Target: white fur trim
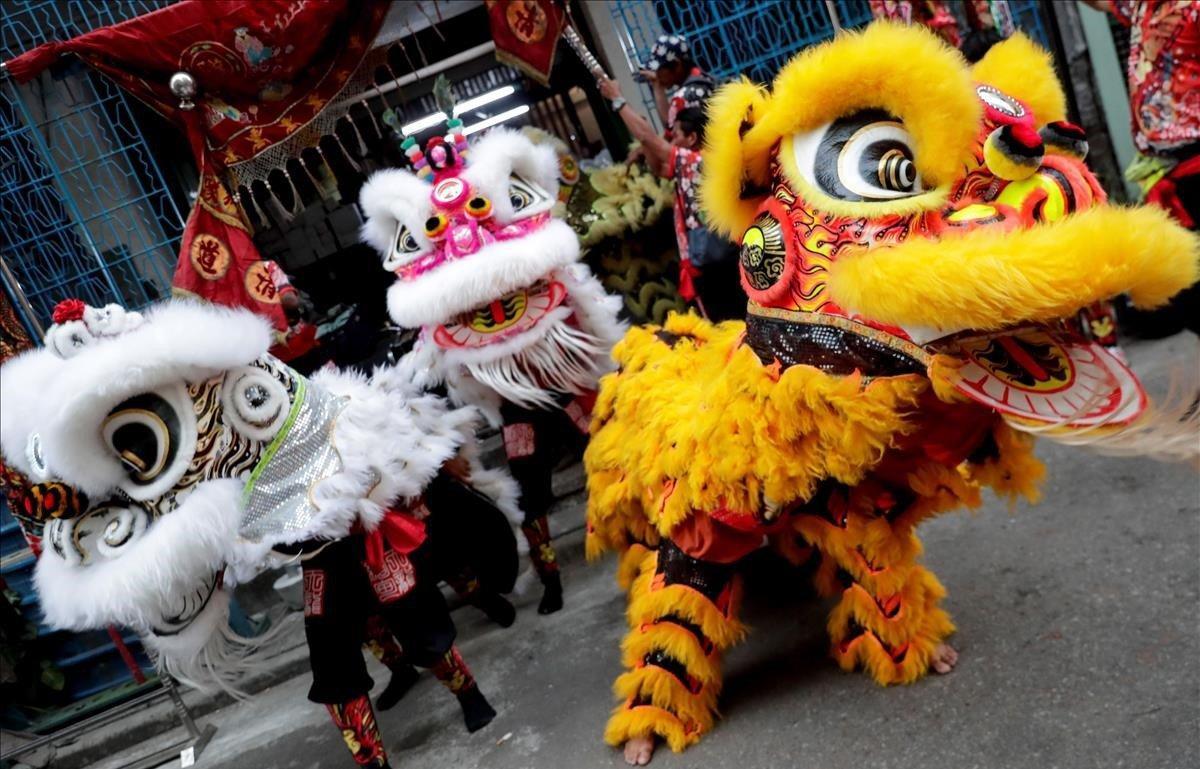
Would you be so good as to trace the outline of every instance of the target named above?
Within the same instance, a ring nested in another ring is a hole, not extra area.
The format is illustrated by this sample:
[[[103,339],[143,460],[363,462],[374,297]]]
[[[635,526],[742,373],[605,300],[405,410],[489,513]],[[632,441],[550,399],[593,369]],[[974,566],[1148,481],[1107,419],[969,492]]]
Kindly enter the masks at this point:
[[[409,328],[446,323],[457,316],[511,292],[531,285],[554,270],[577,261],[579,257],[578,239],[573,230],[562,220],[552,220],[540,229],[522,238],[497,242],[471,255],[446,263],[414,280],[394,282],[388,291],[387,304],[390,318],[400,326]]]
[[[554,309],[533,328],[512,339],[477,349],[443,350],[444,364],[450,371],[463,370],[471,378],[516,404],[532,408],[554,408],[557,394],[567,392],[580,393],[593,388],[608,364],[610,345],[567,322],[574,312],[570,306],[561,306]]]
[[[508,192],[510,177],[515,174],[537,185],[547,197],[547,211],[557,199],[559,166],[557,157],[552,147],[536,145],[527,137],[512,129],[495,129],[469,147],[467,168],[462,175],[476,191],[486,196],[493,202],[493,216],[501,223],[512,222],[514,215]]]
[[[306,538],[314,536],[333,538],[346,536],[354,523],[359,520],[369,530],[374,529],[390,505],[418,497],[444,462],[456,454],[460,445],[471,435],[477,414],[471,409],[448,410],[443,401],[432,397],[409,399],[403,391],[376,386],[361,374],[324,369],[313,376],[313,383],[336,395],[349,397],[349,402],[336,421],[332,439],[342,461],[343,469],[315,485],[311,495],[319,513],[306,532]]]
[[[392,251],[398,222],[406,225],[424,252],[432,248],[432,244],[424,234],[424,223],[434,210],[430,197],[432,186],[407,170],[397,169],[386,169],[374,173],[361,188],[359,200],[365,219],[361,229],[361,237],[385,259]]]
[[[182,300],[173,300],[153,307],[140,327],[121,336],[106,338],[63,363],[50,396],[61,409],[42,433],[48,463],[70,483],[89,495],[100,496],[117,487],[126,475],[116,456],[104,446],[100,424],[113,407],[134,394],[149,392],[169,383],[203,381],[231,368],[244,365],[265,354],[272,341],[269,322],[251,312]]]
[[[229,626],[229,602],[232,594],[227,588],[216,592],[199,617],[182,632],[171,636],[161,636],[150,632],[142,636],[143,642],[159,670],[184,684],[211,695],[222,691],[238,699],[244,699],[248,696],[238,688],[238,683],[249,674],[269,670],[279,653],[288,648],[296,630],[297,614],[282,618],[263,635],[247,638],[238,635]]]
[[[48,548],[39,560],[35,572],[35,582],[47,625],[59,629],[82,630],[101,628],[111,624],[125,625],[144,630],[161,623],[163,617],[178,613],[179,597],[190,595],[225,566],[226,558],[234,548],[241,512],[242,483],[234,478],[202,483],[184,499],[179,508],[155,521],[140,538],[126,546],[122,556],[73,567]]]
[[[56,409],[48,394],[60,374],[65,361],[43,347],[26,351],[0,366],[0,451],[7,463],[36,482],[48,480],[50,474],[36,472],[29,461],[26,451],[31,434],[43,428]]]
[[[623,338],[628,330],[628,324],[620,319],[619,314],[623,305],[621,297],[607,293],[598,279],[592,274],[588,265],[578,262],[555,272],[554,277],[566,287],[568,294],[567,301],[575,311],[575,317],[581,328],[604,342],[608,350]],[[605,370],[610,370],[615,363]]]

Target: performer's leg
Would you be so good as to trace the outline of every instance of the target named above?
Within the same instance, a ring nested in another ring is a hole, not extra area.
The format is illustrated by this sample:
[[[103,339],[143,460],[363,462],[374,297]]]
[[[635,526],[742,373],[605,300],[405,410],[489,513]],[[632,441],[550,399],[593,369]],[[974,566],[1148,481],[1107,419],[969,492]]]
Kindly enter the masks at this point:
[[[629,592],[630,600],[627,616],[631,629],[623,643],[623,661],[628,670],[614,683],[614,691],[623,701],[611,715],[605,734],[606,741],[613,746],[625,745],[625,759],[632,764],[646,764],[652,756],[655,738],[662,738],[677,753],[695,742],[712,727],[720,685],[720,653],[744,636],[744,629],[735,617],[737,584],[733,566],[693,560],[667,540],[655,551],[646,551],[640,571]]]
[[[508,628],[514,623],[516,615],[515,607],[505,598],[495,591],[485,588],[468,567],[464,567],[458,574],[446,575],[445,580],[456,592],[463,601],[477,607],[491,620],[502,627]]]
[[[326,704],[327,709],[335,726],[341,730],[344,739],[357,765],[374,769],[388,769],[389,765],[379,729],[369,699],[365,694],[343,704]]]
[[[388,766],[386,754],[368,697],[372,682],[367,672],[361,649],[364,639],[366,616],[371,600],[370,586],[361,569],[361,541],[350,539],[331,544],[304,563],[305,628],[313,676],[308,699],[326,705],[334,724],[341,732],[357,764],[378,769]]]
[[[521,507],[526,517],[521,529],[529,544],[530,558],[544,586],[543,596],[538,609],[540,614],[550,614],[562,608],[562,587],[556,554],[550,542],[549,525],[546,516],[553,502],[552,475],[556,461],[554,435],[555,415],[545,411],[524,409],[505,402],[502,411],[504,419],[503,437],[510,470],[521,491]]]
[[[947,475],[940,489],[945,498],[925,497],[892,489],[882,496],[864,488],[854,490],[853,499],[840,487],[817,499],[827,508],[819,514],[803,515],[797,522],[802,532],[837,568],[824,561],[817,575],[819,592],[840,592],[840,601],[829,618],[833,657],[845,671],[862,666],[881,684],[910,683],[932,669],[940,673],[950,672],[958,655],[945,641],[955,628],[947,612],[940,605],[946,591],[933,574],[917,562],[922,547],[914,532],[916,523],[936,511],[961,504],[955,496],[953,476]],[[887,509],[879,508],[870,498],[886,499]]]
[[[427,487],[425,497],[431,513],[426,521],[427,532],[432,545],[433,572],[447,582],[464,601],[478,608],[501,627],[510,627],[516,619],[516,609],[492,585],[480,579],[474,567],[481,562],[472,559],[472,553],[478,553],[478,543],[470,538],[474,532],[463,532],[462,527],[476,515],[481,517],[489,514],[499,517],[503,515],[488,498],[468,487],[462,482],[440,472]],[[488,548],[498,546],[489,540]],[[512,589],[510,584],[502,589]],[[504,558],[497,553],[496,559]]]
[[[463,711],[464,721],[469,731],[473,732],[487,725],[497,715],[479,689],[472,674],[454,645],[456,630],[444,599],[434,580],[419,576],[413,589],[406,595],[398,600],[382,604],[381,611],[385,621],[405,650],[407,658],[415,665],[431,669],[447,689],[456,696]]]
[[[401,647],[378,615],[373,615],[367,620],[365,646],[391,673],[391,677],[383,692],[378,696],[375,705],[382,711],[388,710],[400,701],[407,692],[416,682],[419,676],[418,672],[405,658]]]
[[[534,567],[544,587],[538,610],[539,614],[549,614],[560,610],[563,605],[563,591],[556,552],[552,546],[548,518],[545,514],[531,518],[527,517],[521,528],[529,547],[530,556]]]

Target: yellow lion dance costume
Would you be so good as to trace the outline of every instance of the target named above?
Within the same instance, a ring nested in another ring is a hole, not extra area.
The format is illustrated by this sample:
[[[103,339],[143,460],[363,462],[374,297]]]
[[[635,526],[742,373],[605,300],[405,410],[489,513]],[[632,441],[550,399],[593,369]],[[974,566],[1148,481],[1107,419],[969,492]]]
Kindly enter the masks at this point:
[[[817,555],[817,591],[840,600],[828,621],[833,656],[843,669],[865,668],[880,684],[907,683],[954,662],[945,640],[956,628],[940,604],[946,589],[919,561],[918,523],[950,509],[978,506],[984,486],[1006,497],[1035,499],[1044,468],[1032,455],[1033,434],[1195,460],[1197,421],[1151,410],[1137,378],[1108,350],[1071,336],[1062,320],[1088,305],[1126,291],[1139,306],[1157,306],[1196,280],[1200,248],[1193,237],[1156,209],[1112,207],[1082,160],[1087,145],[1082,130],[1065,121],[1064,96],[1046,53],[1019,35],[996,46],[974,67],[924,29],[877,24],[801,53],[780,72],[770,92],[744,80],[721,88],[711,103],[701,200],[713,224],[741,241],[741,279],[749,300],[746,321],[712,325],[693,316],[672,316],[663,328],[633,328],[613,352],[620,369],[602,381],[588,452],[588,556],[620,550],[619,582],[630,592],[623,673],[614,686],[620,701],[605,735],[612,745],[656,735],[677,752],[694,743],[713,725],[722,652],[740,638],[735,562],[766,541],[795,563]]]

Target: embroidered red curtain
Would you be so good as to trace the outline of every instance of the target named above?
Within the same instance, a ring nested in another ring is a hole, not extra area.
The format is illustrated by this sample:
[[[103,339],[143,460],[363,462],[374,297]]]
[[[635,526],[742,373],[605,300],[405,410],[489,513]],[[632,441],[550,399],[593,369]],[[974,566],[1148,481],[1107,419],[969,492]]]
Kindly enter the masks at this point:
[[[47,43],[5,63],[8,73],[20,83],[31,79],[63,55],[71,53],[186,130],[202,178],[197,200],[185,227],[173,283],[174,290],[223,304],[248,307],[270,318],[280,332],[288,329],[272,279],[251,239],[247,223],[220,176],[225,165],[250,159],[305,127],[337,96],[369,49],[389,6],[378,0],[183,0],[160,10],[62,42]],[[176,72],[186,72],[195,82],[194,108],[184,109],[169,84]]]

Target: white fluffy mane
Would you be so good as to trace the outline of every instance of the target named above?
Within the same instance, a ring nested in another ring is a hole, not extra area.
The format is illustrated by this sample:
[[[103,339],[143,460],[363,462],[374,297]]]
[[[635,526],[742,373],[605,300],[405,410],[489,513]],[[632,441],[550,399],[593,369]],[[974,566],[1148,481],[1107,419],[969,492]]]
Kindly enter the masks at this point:
[[[522,238],[494,243],[469,256],[448,262],[412,281],[395,280],[388,290],[387,304],[390,317],[398,325],[409,328],[449,322],[462,313],[472,310],[509,293],[531,285],[554,270],[577,262],[579,258],[578,238],[566,223],[560,220],[552,220],[540,229]]]
[[[156,306],[147,313],[145,323],[132,331],[85,348],[59,368],[54,386],[48,396],[59,408],[59,412],[42,433],[47,462],[80,490],[90,495],[101,495],[116,487],[126,474],[117,458],[103,445],[100,425],[112,408],[134,394],[151,391],[170,382],[201,382],[231,368],[246,365],[265,353],[271,343],[271,328],[266,320],[250,312],[177,299]]]

